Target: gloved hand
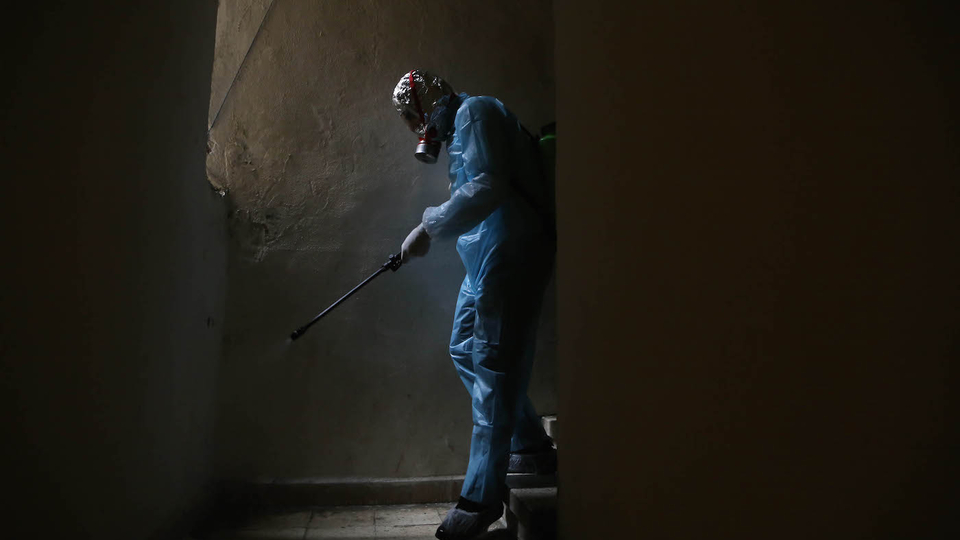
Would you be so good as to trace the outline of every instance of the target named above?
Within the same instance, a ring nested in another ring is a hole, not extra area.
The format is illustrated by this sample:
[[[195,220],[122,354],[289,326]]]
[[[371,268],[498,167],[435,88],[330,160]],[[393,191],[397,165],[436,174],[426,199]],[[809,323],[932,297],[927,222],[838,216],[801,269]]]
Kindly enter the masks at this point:
[[[430,245],[430,237],[424,228],[422,223],[412,230],[403,242],[401,248],[401,259],[404,264],[408,263],[413,257],[420,257],[424,256],[428,253]]]

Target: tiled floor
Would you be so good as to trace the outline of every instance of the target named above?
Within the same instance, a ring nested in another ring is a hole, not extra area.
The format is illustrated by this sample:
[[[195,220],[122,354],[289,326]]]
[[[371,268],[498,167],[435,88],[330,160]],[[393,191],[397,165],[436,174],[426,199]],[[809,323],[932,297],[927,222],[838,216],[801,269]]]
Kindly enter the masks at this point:
[[[221,530],[209,537],[214,540],[290,540],[335,539],[379,540],[388,539],[421,540],[434,539],[437,527],[453,503],[438,504],[325,508],[321,509],[279,512],[253,516],[232,528]],[[499,523],[495,523],[486,536],[489,540],[511,538]]]

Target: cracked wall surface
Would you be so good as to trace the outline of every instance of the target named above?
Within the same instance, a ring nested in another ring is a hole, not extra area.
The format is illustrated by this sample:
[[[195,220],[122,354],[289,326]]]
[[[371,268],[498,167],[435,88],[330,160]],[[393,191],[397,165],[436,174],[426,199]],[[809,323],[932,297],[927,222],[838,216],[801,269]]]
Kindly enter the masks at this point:
[[[396,251],[425,208],[449,197],[445,155],[435,167],[421,164],[412,157],[416,140],[393,110],[390,94],[399,77],[413,67],[435,71],[450,81],[457,91],[498,97],[533,131],[554,118],[551,2],[308,1],[276,0],[272,7],[265,1],[220,2],[210,121],[219,113],[208,142],[208,180],[229,199],[230,262],[218,439],[221,475],[233,478],[276,477],[414,476],[464,473],[471,427],[470,399],[456,375],[446,351],[458,287],[464,273],[452,242],[435,244],[428,257],[376,280],[291,345],[284,345],[287,335],[368,275]],[[555,304],[551,293],[546,302],[531,396],[544,414],[554,412]],[[251,42],[252,47],[228,95],[228,88]]]

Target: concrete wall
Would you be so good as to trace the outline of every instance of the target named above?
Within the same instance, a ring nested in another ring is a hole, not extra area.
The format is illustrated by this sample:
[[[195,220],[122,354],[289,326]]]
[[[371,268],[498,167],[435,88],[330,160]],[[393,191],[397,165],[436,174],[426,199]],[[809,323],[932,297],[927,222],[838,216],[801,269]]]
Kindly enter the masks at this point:
[[[960,262],[956,246],[960,227],[960,154],[957,143],[957,16],[938,4],[905,2],[643,2],[625,10],[620,2],[556,2],[559,227],[558,296],[560,415],[562,419],[560,510],[562,538],[957,538],[957,360],[960,355]]]
[[[0,395],[3,401],[4,531],[7,537],[58,538],[163,538],[181,535],[210,495],[216,387],[225,291],[225,202],[209,188],[204,175],[206,117],[215,34],[216,2],[186,0],[170,2],[120,2],[101,7],[53,2],[20,7],[3,32],[5,82],[0,93],[3,115],[3,263]]]
[[[236,480],[263,477],[397,477],[464,473],[470,434],[470,399],[455,373],[446,351],[456,296],[464,271],[452,243],[434,245],[427,258],[377,280],[290,346],[286,336],[381,265],[419,221],[422,210],[449,197],[445,156],[437,166],[422,165],[412,157],[416,140],[392,109],[391,92],[402,74],[415,67],[441,73],[459,91],[498,96],[534,131],[553,117],[551,2],[326,1],[221,2],[210,118],[221,112],[212,131],[208,170],[211,183],[225,190],[231,203],[228,312],[220,399],[219,460],[222,476]],[[544,413],[556,410],[553,362],[555,336],[551,303],[547,307],[532,397]],[[262,20],[262,30],[221,110],[220,103]]]

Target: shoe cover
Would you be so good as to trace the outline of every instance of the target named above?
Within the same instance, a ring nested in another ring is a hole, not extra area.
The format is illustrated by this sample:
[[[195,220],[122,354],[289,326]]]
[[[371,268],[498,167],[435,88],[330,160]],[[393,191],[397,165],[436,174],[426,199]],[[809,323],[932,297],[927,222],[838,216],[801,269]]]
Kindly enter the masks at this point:
[[[532,474],[547,475],[554,474],[557,469],[557,462],[556,449],[550,448],[539,452],[531,453],[511,453],[509,457],[508,473],[519,474]]]
[[[479,512],[471,512],[455,507],[451,509],[437,530],[436,537],[442,540],[464,540],[471,539],[487,531],[490,525],[497,521],[503,514],[503,504],[494,504],[489,509]]]

